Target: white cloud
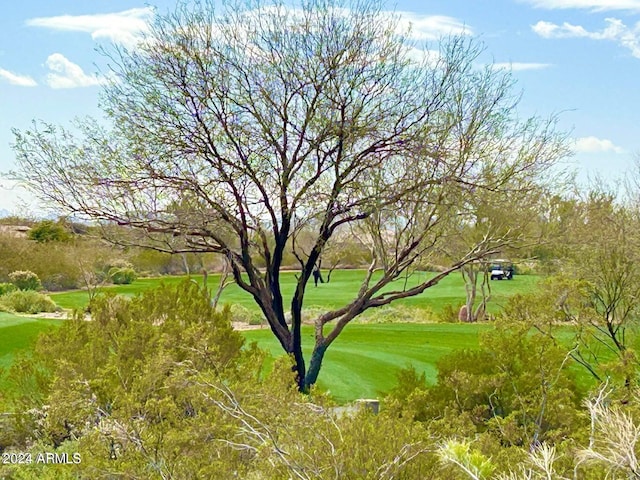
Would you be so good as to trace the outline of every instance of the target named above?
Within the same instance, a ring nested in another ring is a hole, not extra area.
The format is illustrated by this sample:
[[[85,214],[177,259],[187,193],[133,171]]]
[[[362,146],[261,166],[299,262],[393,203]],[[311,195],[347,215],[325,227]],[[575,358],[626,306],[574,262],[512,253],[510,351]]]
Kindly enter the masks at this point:
[[[472,35],[472,29],[453,17],[437,15],[423,15],[411,12],[403,11],[394,13],[389,11],[390,15],[398,14],[398,26],[401,31],[405,31],[410,28],[411,30],[411,37],[416,40],[436,40],[447,35]]]
[[[606,18],[604,22],[608,25],[601,31],[588,31],[584,27],[577,25],[573,25],[566,22],[561,25],[543,21],[540,21],[531,27],[534,32],[544,38],[587,38],[595,40],[603,40],[615,42],[629,50],[634,57],[640,58],[640,22],[636,23],[633,27],[626,26],[621,20],[613,18]]]
[[[513,71],[540,70],[548,68],[553,65],[546,63],[519,62],[502,62],[500,63],[494,63],[493,67],[497,69],[505,69]]]
[[[544,38],[559,38],[582,37],[588,36],[589,34],[583,27],[570,24],[566,22],[561,25],[558,25],[550,22],[540,21],[531,27],[535,33]]]
[[[538,8],[553,9],[586,9],[594,11],[617,10],[640,10],[640,0],[522,0]]]
[[[593,136],[588,136],[575,139],[573,147],[574,151],[582,153],[592,153],[611,152],[619,154],[626,152],[622,147],[616,146],[610,139],[603,139]]]
[[[19,86],[28,87],[33,87],[37,86],[37,82],[32,78],[30,76],[20,75],[1,68],[0,69],[0,78],[5,80],[11,84]]]
[[[51,72],[47,74],[46,81],[51,88],[58,89],[97,86],[107,83],[107,78],[94,75],[89,75],[84,72],[80,66],[70,61],[60,53],[54,53],[48,57],[45,64]]]
[[[27,25],[63,31],[88,32],[94,40],[106,39],[130,47],[135,46],[140,38],[140,34],[148,31],[150,22],[154,14],[154,10],[150,7],[135,8],[115,13],[87,15],[66,15],[34,18],[27,21]],[[473,33],[471,28],[453,17],[438,15],[424,15],[406,11],[393,12],[382,11],[382,15],[396,16],[398,20],[398,28],[403,33],[411,28],[411,37],[415,40],[435,40],[447,35],[469,35]],[[301,11],[296,9],[288,9],[293,19],[302,18]],[[272,10],[276,7],[265,7],[252,11],[248,14],[258,14],[265,11]],[[343,10],[346,15],[349,10],[338,8],[338,11]]]
[[[55,30],[83,32],[89,33],[94,40],[100,40],[104,39],[130,47],[136,46],[140,34],[148,30],[148,23],[153,18],[154,10],[150,7],[137,8],[115,13],[88,15],[66,15],[50,17],[44,17],[29,19],[26,23],[30,26],[47,28]]]

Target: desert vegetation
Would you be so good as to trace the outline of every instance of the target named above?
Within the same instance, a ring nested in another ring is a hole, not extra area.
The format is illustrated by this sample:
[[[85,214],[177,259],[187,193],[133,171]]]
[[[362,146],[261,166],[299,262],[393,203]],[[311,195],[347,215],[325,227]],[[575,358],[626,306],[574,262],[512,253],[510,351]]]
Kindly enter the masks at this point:
[[[468,35],[445,38],[419,58],[397,19],[383,16],[375,1],[353,2],[344,9],[320,0],[309,0],[296,6],[228,2],[218,10],[211,2],[181,3],[173,13],[159,15],[137,47],[109,50],[114,80],[104,87],[102,120],[84,119],[69,128],[37,122],[29,130],[15,131],[16,177],[63,215],[56,220],[6,219],[0,237],[0,332],[7,332],[0,344],[0,431],[0,476],[9,478],[478,479],[638,478],[637,445],[640,429],[638,366],[640,298],[640,206],[633,172],[626,187],[576,186],[560,162],[570,153],[566,133],[557,131],[554,117],[521,119],[513,77],[507,70],[476,66],[484,47]],[[22,316],[61,309],[69,316],[63,321]],[[36,461],[44,451],[69,461],[46,464]]]
[[[16,357],[3,376],[2,411],[1,445],[4,452],[21,451],[35,456],[42,450],[80,454],[83,462],[72,465],[3,465],[2,474],[22,478],[92,478],[96,476],[145,475],[150,478],[239,475],[244,478],[364,478],[508,478],[548,476],[562,478],[603,478],[607,475],[627,477],[633,470],[638,401],[636,386],[627,384],[628,369],[622,369],[615,355],[602,355],[594,367],[607,372],[607,380],[602,384],[572,359],[579,333],[574,325],[537,317],[513,317],[511,309],[534,311],[539,308],[540,294],[514,295],[492,325],[458,324],[470,337],[462,344],[463,332],[452,328],[441,337],[452,343],[436,362],[435,376],[419,362],[403,368],[386,366],[396,377],[380,396],[381,410],[376,415],[366,407],[342,406],[326,390],[315,388],[305,395],[296,390],[290,358],[269,359],[267,352],[232,328],[230,308],[213,309],[209,292],[196,282],[185,280],[178,284],[149,291],[131,300],[111,293],[97,297],[92,310],[93,321],[87,322],[80,311],[40,338],[29,354]],[[352,361],[370,369],[394,351],[391,338],[386,347],[379,341],[377,350],[345,351]],[[353,324],[343,342],[364,347],[366,331]],[[376,335],[402,338],[393,323]],[[430,332],[407,328],[416,345]],[[419,351],[408,343],[403,355],[408,361]],[[545,301],[552,301],[555,286],[545,289]],[[342,376],[357,372],[346,365],[339,371]]]

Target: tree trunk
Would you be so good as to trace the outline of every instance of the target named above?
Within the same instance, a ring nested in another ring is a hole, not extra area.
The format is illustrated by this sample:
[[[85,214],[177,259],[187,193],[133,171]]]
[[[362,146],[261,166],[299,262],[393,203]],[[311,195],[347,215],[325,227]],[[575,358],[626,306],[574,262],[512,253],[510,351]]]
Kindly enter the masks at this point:
[[[308,391],[311,386],[316,383],[322,364],[323,358],[328,346],[322,343],[315,345],[310,361],[309,368],[304,379],[304,384],[305,390],[303,391]]]
[[[307,392],[308,388],[306,382],[306,369],[305,362],[302,350],[301,329],[302,321],[301,315],[304,295],[304,288],[305,282],[299,283],[291,303],[291,352],[295,363],[293,368],[296,373],[296,381],[300,392]],[[306,274],[303,271],[303,276]]]
[[[300,312],[296,313],[292,310],[291,329],[285,333],[281,329],[276,327],[280,320],[284,321],[284,314],[282,319],[273,319],[268,316],[266,317],[272,331],[280,343],[284,350],[293,360],[292,370],[296,375],[295,381],[299,391],[304,393],[308,390],[305,381],[306,367],[302,349],[302,345],[300,327]],[[263,313],[266,311],[263,308]]]
[[[491,298],[491,286],[490,282],[489,273],[486,269],[484,269],[482,282],[481,286],[482,298],[480,303],[474,314],[475,321],[482,320],[486,319],[486,309],[487,303]]]
[[[476,320],[474,313],[474,306],[477,293],[477,273],[474,269],[473,265],[462,267],[461,272],[465,283],[466,297],[466,314],[467,316],[466,321],[470,323]]]
[[[190,275],[190,271],[189,264],[187,257],[185,253],[181,253],[180,256],[182,260],[184,270],[187,275]]]
[[[299,342],[297,347],[293,353],[295,365],[291,368],[296,372],[296,381],[299,391],[303,393],[308,393],[309,386],[306,380],[306,368],[300,342]],[[319,372],[319,366],[318,369]]]

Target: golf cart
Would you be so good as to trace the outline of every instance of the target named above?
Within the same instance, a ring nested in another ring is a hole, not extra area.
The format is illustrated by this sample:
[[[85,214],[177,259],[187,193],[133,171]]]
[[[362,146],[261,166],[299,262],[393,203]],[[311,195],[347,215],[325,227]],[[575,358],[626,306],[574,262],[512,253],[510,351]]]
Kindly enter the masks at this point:
[[[512,280],[514,275],[514,267],[512,262],[508,260],[498,259],[494,259],[490,264],[489,271],[491,280],[504,280],[502,279]]]

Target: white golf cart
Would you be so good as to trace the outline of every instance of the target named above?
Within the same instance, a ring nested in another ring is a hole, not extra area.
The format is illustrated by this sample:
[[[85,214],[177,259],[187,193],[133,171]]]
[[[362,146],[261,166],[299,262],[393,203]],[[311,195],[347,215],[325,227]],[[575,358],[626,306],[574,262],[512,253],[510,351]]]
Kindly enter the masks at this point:
[[[490,275],[490,280],[504,280],[502,279],[512,280],[514,275],[514,267],[512,262],[508,260],[502,259],[495,259],[491,261],[489,269]]]

